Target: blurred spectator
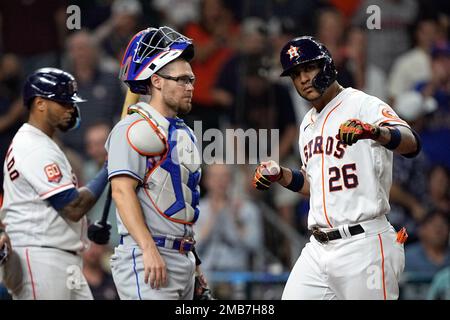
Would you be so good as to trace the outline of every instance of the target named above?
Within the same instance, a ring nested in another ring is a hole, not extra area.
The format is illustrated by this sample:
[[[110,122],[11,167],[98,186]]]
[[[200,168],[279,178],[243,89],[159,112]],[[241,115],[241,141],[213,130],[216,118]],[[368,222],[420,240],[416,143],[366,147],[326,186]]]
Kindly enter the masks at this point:
[[[376,5],[380,10],[380,29],[367,30],[368,40],[367,53],[368,51],[368,62],[376,65],[382,69],[387,75],[394,60],[401,54],[410,48],[410,40],[408,34],[408,27],[413,24],[418,12],[418,8],[416,0],[363,0],[353,19],[354,24],[366,30],[367,26],[367,20],[372,13],[367,14],[367,8],[372,5]]]
[[[317,16],[316,37],[325,45],[332,55],[335,66],[338,72],[337,81],[344,87],[355,87],[355,81],[352,72],[347,68],[346,61],[344,39],[345,24],[343,15],[335,8],[330,7],[319,10]]]
[[[344,39],[345,24],[344,19],[341,13],[336,8],[330,7],[320,9],[317,11],[316,30],[315,29],[316,36],[327,48],[333,56],[333,60],[338,64],[342,61],[343,57],[344,57],[342,47]]]
[[[22,89],[22,72],[20,62],[15,55],[8,54],[0,56],[0,161],[1,165],[0,172],[0,199],[3,192],[3,164],[6,153],[13,137],[22,124],[26,111],[20,98]]]
[[[427,295],[427,300],[450,300],[450,267],[448,267],[435,274],[434,276]]]
[[[105,267],[108,265],[109,250],[108,246],[100,245],[91,242],[89,249],[83,252],[83,273],[92,292],[94,300],[118,300],[119,297],[110,272],[109,267]]]
[[[107,156],[107,153],[105,147],[105,143],[110,132],[111,128],[106,122],[99,122],[93,124],[86,129],[84,141],[86,148],[87,159],[84,163],[83,168],[83,181],[89,181],[93,178],[103,165]],[[108,188],[106,188],[95,205],[87,214],[90,224],[101,219],[108,191]],[[108,222],[112,225],[109,244],[113,247],[117,246],[119,243],[119,235],[117,232],[117,221],[114,202],[111,202],[111,205],[109,209]]]
[[[433,97],[438,106],[436,112],[428,119],[426,129],[422,136],[423,144],[423,149],[431,161],[435,164],[443,164],[450,169],[450,149],[449,145],[450,137],[450,47],[449,43],[444,43],[439,46],[435,46],[432,51],[432,67],[431,80],[427,82],[418,83],[415,89],[421,92],[424,98]]]
[[[77,5],[80,7],[82,27],[87,29],[92,30],[96,28],[108,19],[111,13],[111,4],[112,0],[105,1],[101,0],[77,0]]]
[[[437,38],[440,39],[447,39],[447,35],[450,30],[450,2],[446,0],[436,0],[432,1],[426,0],[417,0],[419,7],[419,17],[436,17],[436,19],[441,28],[439,28]]]
[[[213,98],[220,106],[230,110],[231,120],[234,124],[238,124],[242,125],[246,111],[245,107],[247,101],[243,101],[245,81],[243,80],[246,76],[249,67],[248,64],[257,60],[259,64],[264,60],[268,44],[267,33],[267,29],[265,23],[262,19],[254,17],[248,17],[242,23],[240,37],[242,45],[240,51],[236,52],[225,61],[223,66],[218,72],[217,80],[212,92]]]
[[[266,22],[274,18],[284,21],[285,20],[290,20],[295,21],[298,26],[298,30],[297,31],[302,33],[300,35],[296,32],[298,36],[302,35],[313,34],[314,15],[313,13],[321,6],[323,1],[311,0],[304,0],[300,1],[296,0],[285,0],[281,1],[265,0],[260,0],[256,1],[243,1],[241,5],[240,16],[240,21],[244,20],[247,17],[255,16],[260,18]]]
[[[117,74],[104,70],[102,66],[97,44],[92,36],[86,31],[78,31],[70,36],[67,41],[67,70],[71,72],[77,80],[78,84],[78,92],[88,101],[80,107],[81,113],[81,125],[79,129],[66,133],[62,138],[64,143],[85,157],[86,155],[83,140],[86,129],[93,124],[102,121],[112,126],[115,121],[119,119],[124,99],[124,94],[119,80]]]
[[[279,157],[282,162],[292,153],[292,146],[297,142],[298,132],[295,114],[289,94],[285,87],[276,83],[272,83],[269,78],[270,66],[270,57],[264,55],[267,42],[267,32],[264,28],[264,22],[257,18],[250,18],[243,22],[242,30],[243,34],[242,40],[244,44],[240,53],[234,55],[224,66],[219,75],[214,92],[224,106],[232,110],[232,124],[236,127],[247,129],[280,129]]]
[[[346,68],[352,73],[354,80],[354,87],[378,98],[385,101],[387,97],[386,92],[386,76],[381,68],[372,63],[368,63],[367,58],[367,36],[365,32],[359,28],[353,27],[348,32],[346,40]]]
[[[288,77],[280,77],[282,70],[280,62],[280,52],[282,48],[288,41],[297,36],[306,35],[303,33],[299,33],[297,22],[289,18],[280,19],[276,17],[273,17],[268,24],[269,34],[269,42],[272,47],[272,51],[270,65],[271,68],[270,73],[270,77],[271,81],[281,84],[289,91],[289,95],[293,103],[297,121],[299,123],[310,109],[310,105],[308,101],[302,98],[297,92],[295,88],[291,83],[291,79]],[[296,154],[298,154],[298,145],[296,142]]]
[[[429,80],[431,76],[431,49],[435,40],[435,35],[438,27],[433,19],[419,21],[416,25],[414,34],[415,42],[415,47],[400,56],[395,60],[389,76],[389,86],[388,84],[390,99],[395,99],[399,94],[412,89],[417,82]]]
[[[338,10],[339,10],[341,14],[345,17],[346,22],[350,22],[349,21],[353,16],[358,9],[361,3],[361,0],[348,0],[344,1],[338,0],[328,0],[328,2],[332,5]]]
[[[440,210],[431,210],[422,221],[419,227],[419,242],[407,246],[405,250],[405,272],[419,274],[430,278],[440,270],[450,265],[449,234],[449,227],[448,216]]]
[[[197,250],[202,262],[202,269],[208,278],[207,274],[213,271],[247,271],[254,270],[263,250],[263,230],[261,213],[256,205],[242,196],[232,198],[233,189],[239,187],[234,185],[233,170],[230,165],[213,164],[208,166],[204,178],[204,184],[207,190],[207,194],[200,202],[200,216],[194,227],[197,243]]]
[[[423,218],[426,212],[424,203],[427,192],[427,182],[430,165],[429,160],[423,150],[415,158],[406,158],[400,155],[394,154],[393,177],[392,185],[390,195],[391,210],[389,215],[389,219],[391,223],[397,230],[404,226],[407,228],[409,236],[408,243],[416,242],[417,238],[417,225]],[[423,132],[428,115],[437,109],[436,102],[431,98],[426,99],[419,93],[414,91],[410,91],[400,95],[396,101],[394,108],[400,117],[409,123],[412,129],[414,129],[420,136]]]
[[[200,0],[187,0],[183,1],[175,0],[154,0],[151,5],[159,12],[161,16],[162,24],[165,25],[170,26],[177,30],[183,30],[186,24],[192,22],[198,22],[199,18],[198,16],[199,14],[198,9]]]
[[[114,0],[111,7],[111,15],[109,19],[103,23],[94,31],[93,36],[107,55],[113,57],[116,61],[120,62],[124,52],[131,38],[142,28],[141,24],[142,6],[138,0]]]
[[[427,81],[416,83],[416,89],[422,93],[426,97],[432,97],[437,101],[438,109],[433,120],[433,123],[428,126],[432,129],[445,127],[450,128],[450,43],[446,42],[439,45],[434,46],[431,51],[432,56],[431,67],[431,78]]]
[[[428,186],[428,192],[425,201],[428,207],[435,208],[448,214],[450,214],[450,178],[448,169],[440,165],[432,167],[429,173]]]
[[[1,31],[2,51],[5,53],[11,53],[17,55],[21,61],[24,74],[29,74],[42,67],[55,67],[59,66],[59,55],[63,47],[65,35],[67,31],[66,22],[66,9],[69,3],[64,0],[35,0],[33,1],[0,1]]]
[[[99,122],[93,124],[86,129],[85,138],[86,153],[89,157],[87,162],[86,168],[90,166],[95,166],[93,173],[98,172],[99,168],[102,167],[107,156],[107,153],[105,147],[105,143],[110,132],[111,128],[107,123],[103,122]]]
[[[229,112],[215,101],[212,92],[217,79],[218,75],[224,64],[230,57],[238,45],[239,27],[235,21],[232,12],[226,5],[227,3],[223,0],[202,0],[200,3],[200,22],[188,24],[184,33],[187,37],[192,38],[195,44],[196,53],[193,61],[191,65],[197,80],[195,84],[195,93],[193,99],[193,107],[190,115],[185,117],[187,123],[192,125],[192,121],[202,119],[203,130],[210,128],[219,128],[227,122]]]

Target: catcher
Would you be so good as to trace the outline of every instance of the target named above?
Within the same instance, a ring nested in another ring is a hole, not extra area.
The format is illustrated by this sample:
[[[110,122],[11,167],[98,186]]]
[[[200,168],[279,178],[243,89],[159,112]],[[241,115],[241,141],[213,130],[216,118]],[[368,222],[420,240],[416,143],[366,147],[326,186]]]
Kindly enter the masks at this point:
[[[195,253],[193,225],[199,216],[199,183],[201,174],[199,153],[197,149],[193,132],[177,115],[188,113],[191,109],[195,78],[189,62],[194,56],[194,48],[191,40],[168,27],[144,29],[132,38],[124,55],[121,67],[121,77],[133,93],[152,96],[148,103],[140,102],[128,108],[128,115],[114,127],[106,143],[108,154],[108,173],[112,188],[112,197],[116,205],[118,217],[118,229],[121,239],[111,259],[111,268],[115,284],[121,299],[163,300],[190,300],[194,296],[200,298],[208,297],[207,282],[200,275],[199,260]]]

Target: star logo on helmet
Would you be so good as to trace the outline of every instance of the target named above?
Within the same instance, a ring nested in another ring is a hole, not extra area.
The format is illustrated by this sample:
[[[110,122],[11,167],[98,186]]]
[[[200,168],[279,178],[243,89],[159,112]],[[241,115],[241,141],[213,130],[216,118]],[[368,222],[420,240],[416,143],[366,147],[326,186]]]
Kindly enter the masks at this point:
[[[291,61],[294,58],[298,58],[299,56],[299,48],[297,47],[295,47],[291,45],[289,51],[288,49],[287,54],[289,54],[290,58]]]

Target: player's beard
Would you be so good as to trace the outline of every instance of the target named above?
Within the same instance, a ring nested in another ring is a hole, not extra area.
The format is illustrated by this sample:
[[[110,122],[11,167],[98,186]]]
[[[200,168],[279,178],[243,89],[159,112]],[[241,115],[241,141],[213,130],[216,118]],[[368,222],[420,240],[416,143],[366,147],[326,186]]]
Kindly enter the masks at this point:
[[[60,131],[65,132],[69,131],[75,124],[77,120],[75,115],[73,114],[72,113],[71,119],[68,121],[65,120],[58,124],[57,127]]]
[[[311,98],[306,95],[302,94],[300,90],[297,87],[296,90],[302,98],[308,101],[308,102],[312,102],[316,101],[322,97],[322,93],[320,93],[317,89],[313,87],[315,92],[319,93],[318,94],[317,97]]]
[[[191,111],[192,107],[192,103],[190,102],[180,102],[180,106],[178,110],[178,113],[181,114],[187,114]]]
[[[58,124],[57,128],[62,132],[66,132],[69,131],[70,127],[70,124],[63,123],[65,124]]]
[[[192,108],[192,101],[187,99],[183,97],[177,101],[175,99],[171,98],[166,99],[166,105],[172,110],[181,115],[186,114],[190,112]]]

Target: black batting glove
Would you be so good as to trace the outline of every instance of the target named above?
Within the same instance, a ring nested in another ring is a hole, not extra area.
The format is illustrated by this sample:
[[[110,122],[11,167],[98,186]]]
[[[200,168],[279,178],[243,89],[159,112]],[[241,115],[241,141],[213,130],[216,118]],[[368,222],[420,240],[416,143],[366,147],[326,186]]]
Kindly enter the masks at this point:
[[[88,236],[89,240],[90,240],[96,243],[96,244],[103,245],[108,243],[110,238],[110,232],[111,226],[107,221],[106,224],[105,224],[100,221],[96,221],[95,223],[90,225],[88,228]]]

